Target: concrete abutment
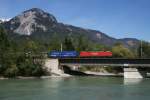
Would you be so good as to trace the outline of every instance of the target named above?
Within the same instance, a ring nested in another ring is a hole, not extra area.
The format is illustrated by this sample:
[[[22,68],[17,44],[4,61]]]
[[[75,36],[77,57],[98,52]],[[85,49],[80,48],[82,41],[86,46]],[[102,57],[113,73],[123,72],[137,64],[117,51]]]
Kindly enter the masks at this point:
[[[127,79],[132,78],[146,78],[147,74],[146,70],[138,68],[131,68],[127,67],[129,68],[124,68],[124,78],[129,78]]]
[[[46,67],[48,72],[53,75],[56,75],[61,76],[59,75],[64,74],[63,70],[60,69],[59,63],[58,59],[46,59],[45,62],[45,67]]]

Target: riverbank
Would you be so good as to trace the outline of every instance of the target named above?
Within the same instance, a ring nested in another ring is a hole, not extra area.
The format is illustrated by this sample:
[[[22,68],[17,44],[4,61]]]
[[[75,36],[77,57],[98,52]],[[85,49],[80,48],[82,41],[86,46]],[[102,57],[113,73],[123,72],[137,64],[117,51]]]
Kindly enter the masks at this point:
[[[71,75],[60,75],[62,76],[50,75],[52,76],[48,76],[34,77],[26,77],[18,76],[14,78],[0,77],[0,80],[15,79],[45,79],[59,77],[71,77]]]
[[[1,75],[0,80],[11,79],[45,79],[49,78],[62,77],[70,77],[77,76],[77,75],[64,74],[60,74],[58,75],[54,74],[50,76],[33,77],[28,77],[18,76],[14,78],[7,78],[2,76]],[[112,77],[123,77],[123,73],[116,74],[112,73],[109,73],[97,72],[85,71],[87,72],[83,72],[87,75],[85,76],[99,76]],[[78,75],[78,76],[82,76],[83,75]]]

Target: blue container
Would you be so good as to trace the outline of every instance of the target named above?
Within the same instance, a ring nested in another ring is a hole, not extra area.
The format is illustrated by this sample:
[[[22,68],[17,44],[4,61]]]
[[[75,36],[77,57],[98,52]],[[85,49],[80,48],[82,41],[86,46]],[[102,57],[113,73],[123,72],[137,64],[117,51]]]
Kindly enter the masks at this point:
[[[62,58],[73,57],[77,57],[78,56],[78,52],[74,51],[61,51],[63,52],[57,51],[52,51],[48,53],[48,57],[55,58]]]
[[[48,53],[48,57],[57,57],[55,58],[60,57],[61,53],[62,52],[56,51],[52,51]]]
[[[62,51],[61,53],[61,57],[77,57],[78,56],[78,52],[74,51]]]

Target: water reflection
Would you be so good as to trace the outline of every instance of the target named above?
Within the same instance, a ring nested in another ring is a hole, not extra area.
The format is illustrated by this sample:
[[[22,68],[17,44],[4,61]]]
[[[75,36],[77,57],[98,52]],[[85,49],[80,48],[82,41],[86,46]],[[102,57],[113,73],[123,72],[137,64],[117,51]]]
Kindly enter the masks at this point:
[[[125,78],[124,81],[124,85],[132,85],[139,84],[144,80],[142,79],[129,79]]]

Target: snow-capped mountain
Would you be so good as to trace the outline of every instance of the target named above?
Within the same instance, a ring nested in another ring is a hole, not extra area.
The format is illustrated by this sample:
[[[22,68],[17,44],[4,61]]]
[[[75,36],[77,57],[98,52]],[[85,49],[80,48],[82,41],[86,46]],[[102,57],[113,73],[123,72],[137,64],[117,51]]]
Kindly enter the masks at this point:
[[[0,23],[6,22],[10,20],[10,18],[4,19],[5,18],[0,18]]]

